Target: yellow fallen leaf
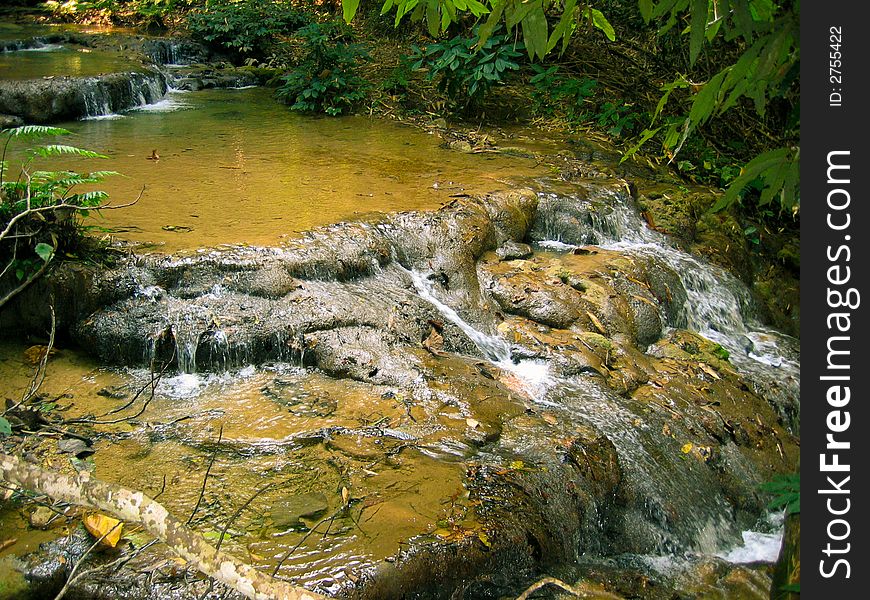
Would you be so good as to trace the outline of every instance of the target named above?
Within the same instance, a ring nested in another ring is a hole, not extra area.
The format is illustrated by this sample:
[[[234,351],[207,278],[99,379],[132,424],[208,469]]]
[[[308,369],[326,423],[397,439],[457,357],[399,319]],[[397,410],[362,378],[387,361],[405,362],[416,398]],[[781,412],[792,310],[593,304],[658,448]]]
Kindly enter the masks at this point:
[[[721,379],[721,377],[711,368],[705,364],[704,363],[700,363],[699,365],[702,370],[709,375],[715,379]]]
[[[606,330],[598,318],[591,312],[587,311],[586,314],[587,316],[598,331],[603,335],[607,334]]]
[[[517,461],[513,461],[509,464],[509,468],[513,470],[520,470],[524,468],[524,462],[520,460],[515,460]]]
[[[681,451],[685,454],[687,454],[691,452],[693,448],[693,444],[690,442],[688,442],[682,446]]]
[[[115,548],[121,537],[123,525],[119,520],[97,513],[93,513],[85,516],[83,520],[85,527],[90,534],[97,538],[102,538],[101,544],[111,548]]]
[[[341,491],[341,495],[344,506],[348,505],[350,498],[350,493],[347,487],[342,487]]]
[[[433,533],[437,536],[443,539],[449,538],[452,534],[453,532],[449,530],[442,528],[437,528]]]

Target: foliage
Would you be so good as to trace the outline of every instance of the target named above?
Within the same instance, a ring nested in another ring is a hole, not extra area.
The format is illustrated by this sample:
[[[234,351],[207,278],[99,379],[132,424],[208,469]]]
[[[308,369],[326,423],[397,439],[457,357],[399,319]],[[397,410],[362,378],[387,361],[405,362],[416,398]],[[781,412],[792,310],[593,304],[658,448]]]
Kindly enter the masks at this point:
[[[515,28],[521,29],[524,43],[530,58],[543,59],[561,40],[561,52],[565,50],[574,32],[579,28],[598,29],[612,41],[616,38],[614,29],[600,10],[574,0],[385,0],[380,13],[384,15],[394,10],[396,27],[407,16],[415,23],[425,20],[429,34],[434,38],[446,32],[449,26],[468,14],[476,18],[486,17],[479,30],[479,48],[483,46],[499,25],[504,24],[509,35],[513,35]],[[355,16],[361,0],[342,0],[344,18],[348,23]],[[557,23],[551,28],[548,15]]]
[[[780,99],[796,111],[799,68],[799,2],[764,0],[720,0],[716,3],[705,0],[638,0],[644,20],[660,23],[659,34],[667,33],[678,21],[687,20],[688,45],[690,65],[694,65],[705,45],[730,44],[739,48],[738,58],[715,73],[702,85],[696,85],[683,74],[661,88],[663,93],[648,128],[642,132],[638,144],[626,153],[626,159],[650,139],[658,138],[666,155],[674,160],[691,134],[714,118],[742,104],[744,99],[751,100],[755,113],[764,118],[772,99]],[[733,204],[751,188],[760,192],[758,205],[764,207],[776,199],[782,209],[796,213],[799,209],[799,149],[796,143],[764,152],[746,164],[713,209],[721,210]],[[671,98],[681,90],[692,90],[688,107],[679,118],[663,119],[662,125],[656,126]],[[786,137],[797,138],[798,117],[790,117]]]
[[[785,508],[788,514],[795,514],[800,513],[800,472],[790,474],[777,476],[775,479],[762,485],[761,490],[774,494],[774,497],[768,505],[772,509],[778,509]]]
[[[478,27],[474,29],[474,37],[466,38],[459,35],[449,40],[431,44],[423,50],[414,47],[414,69],[426,69],[428,80],[439,79],[439,89],[454,101],[464,100],[463,104],[466,109],[475,104],[479,104],[493,85],[503,82],[508,72],[519,69],[518,59],[522,56],[521,51],[523,47],[521,42],[514,42],[505,35],[497,31],[490,35],[481,44]]]
[[[16,180],[6,180],[9,167],[6,158],[11,141],[29,141],[48,136],[66,135],[71,132],[61,128],[41,126],[24,126],[5,130],[0,133],[5,138],[0,166],[0,250],[4,264],[0,277],[0,284],[5,284],[7,280],[25,284],[36,278],[52,260],[57,253],[69,251],[77,243],[80,233],[75,216],[86,216],[90,209],[99,208],[108,195],[103,191],[75,192],[77,186],[98,183],[108,176],[117,174],[111,171],[80,173],[68,170],[48,171],[30,169],[34,160],[62,156],[76,156],[88,158],[107,158],[101,154],[69,145],[47,144],[30,148],[25,153]]]
[[[173,13],[189,8],[196,0],[94,0],[90,1],[68,0],[48,0],[45,4],[46,9],[50,11],[54,17],[65,17],[94,11],[109,16],[130,16],[137,17],[145,26],[154,25],[162,27],[165,25],[164,20]]]
[[[625,104],[610,102],[604,102],[599,108],[597,116],[598,125],[606,128],[607,132],[611,135],[618,137],[633,132],[637,126],[644,117],[640,113],[633,111],[631,106]]]
[[[305,54],[298,66],[282,78],[283,82],[276,95],[291,104],[291,109],[309,112],[322,112],[334,116],[344,113],[365,97],[368,82],[359,75],[360,63],[370,58],[366,50],[359,44],[351,43],[349,30],[341,23],[330,22],[325,24],[312,23],[296,32],[302,41]]]
[[[211,0],[203,9],[191,11],[187,16],[187,25],[193,37],[215,47],[233,51],[245,56],[266,56],[270,47],[280,35],[292,33],[310,22],[310,18],[306,13],[298,11],[288,2],[269,0]]]
[[[530,80],[533,87],[532,97],[534,102],[533,110],[536,114],[553,115],[557,107],[564,111],[565,118],[570,122],[577,122],[586,117],[587,113],[585,103],[594,93],[598,83],[594,80],[586,77],[578,78],[563,74],[557,65],[546,67],[534,63],[531,67],[534,74]]]

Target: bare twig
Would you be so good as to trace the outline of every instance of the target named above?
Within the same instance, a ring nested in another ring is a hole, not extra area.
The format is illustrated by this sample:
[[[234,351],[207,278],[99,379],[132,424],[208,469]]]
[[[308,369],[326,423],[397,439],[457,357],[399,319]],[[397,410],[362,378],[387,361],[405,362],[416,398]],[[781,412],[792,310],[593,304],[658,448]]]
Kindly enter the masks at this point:
[[[571,594],[577,598],[593,600],[624,600],[624,597],[602,590],[594,589],[587,584],[582,583],[572,586],[558,579],[551,577],[544,577],[527,588],[516,600],[526,600],[536,591],[548,585],[553,585]]]
[[[199,508],[205,492],[208,478],[216,457],[218,448],[219,448],[222,437],[223,429],[223,423],[221,423],[216,446],[212,454],[202,482],[200,493],[198,499],[190,516],[186,522],[187,526],[191,523]]]
[[[139,491],[132,490],[94,478],[88,473],[80,473],[74,477],[49,471],[14,456],[0,454],[0,478],[57,499],[104,511],[122,520],[142,525],[148,532],[164,541],[170,548],[200,571],[251,598],[273,598],[277,600],[326,600],[325,596],[275,579],[207,543],[204,538],[170,515],[164,507]]]
[[[73,582],[77,579],[76,572],[90,553],[108,536],[124,523],[119,522],[98,538],[77,560],[70,573],[65,584],[56,596],[54,600],[61,600]]]

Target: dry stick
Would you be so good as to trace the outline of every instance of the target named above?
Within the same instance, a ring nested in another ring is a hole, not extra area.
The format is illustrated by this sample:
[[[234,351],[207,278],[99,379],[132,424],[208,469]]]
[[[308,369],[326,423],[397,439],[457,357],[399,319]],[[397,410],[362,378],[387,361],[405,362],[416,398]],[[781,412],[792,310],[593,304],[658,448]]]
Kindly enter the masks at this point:
[[[204,495],[209,475],[215,460],[216,456],[222,438],[223,426],[221,422],[217,443],[211,457],[206,471],[203,480],[200,493],[198,499],[192,512],[186,523],[188,525],[191,523],[199,508]]]
[[[122,525],[122,523],[118,522],[108,531],[100,536],[78,559],[72,569],[68,577],[66,582],[55,598],[54,600],[60,600],[64,595],[76,578],[76,572],[90,553],[109,535],[116,529]]]
[[[0,454],[0,478],[59,500],[94,508],[109,513],[122,520],[142,525],[146,531],[162,540],[175,552],[202,572],[254,600],[326,600],[326,596],[275,579],[234,557],[213,547],[200,535],[169,514],[165,508],[141,492],[99,480],[86,473],[70,476],[49,471],[13,456]]]
[[[222,530],[215,548],[219,551],[226,534],[230,526],[251,503],[251,502],[268,489],[277,484],[277,482],[273,482],[267,484],[259,489],[242,505],[238,509],[226,523]]]
[[[44,381],[47,363],[50,354],[55,340],[56,320],[53,306],[49,306],[51,317],[51,325],[49,341],[45,353],[40,362],[27,390],[20,401],[2,412],[0,416],[4,415],[25,403],[35,396]]]
[[[547,585],[554,585],[578,598],[587,598],[591,600],[624,600],[624,597],[602,590],[591,589],[587,586],[581,583],[576,586],[572,586],[558,579],[551,577],[545,577],[533,584],[522,593],[516,600],[527,600],[532,593]]]

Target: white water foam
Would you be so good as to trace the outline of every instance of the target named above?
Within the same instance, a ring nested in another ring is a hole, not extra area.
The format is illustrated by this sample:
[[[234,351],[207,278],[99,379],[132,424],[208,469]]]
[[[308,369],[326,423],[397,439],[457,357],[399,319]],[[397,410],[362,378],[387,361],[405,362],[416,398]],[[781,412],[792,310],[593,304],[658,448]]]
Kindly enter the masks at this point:
[[[120,114],[116,113],[108,113],[110,114],[105,114],[89,116],[84,117],[80,120],[89,121],[116,120],[125,118],[125,115]]]
[[[453,309],[439,300],[435,295],[430,281],[417,271],[407,271],[419,296],[434,306],[446,318],[461,329],[494,365],[516,376],[525,392],[535,399],[542,399],[555,380],[550,371],[549,362],[539,359],[522,359],[515,361],[512,355],[511,346],[501,337],[484,333],[476,329],[468,323]]]
[[[723,553],[716,553],[717,556],[731,563],[742,564],[760,562],[773,563],[777,560],[782,542],[783,532],[771,533],[765,533],[753,531],[742,531],[743,544]]]
[[[59,44],[43,44],[34,47],[18,49],[14,51],[27,52],[51,52],[61,50],[65,47]]]
[[[163,99],[151,104],[145,104],[135,107],[131,110],[139,112],[159,113],[166,112],[172,112],[187,109],[191,107],[189,103],[178,97],[183,92],[175,89],[169,89]]]

